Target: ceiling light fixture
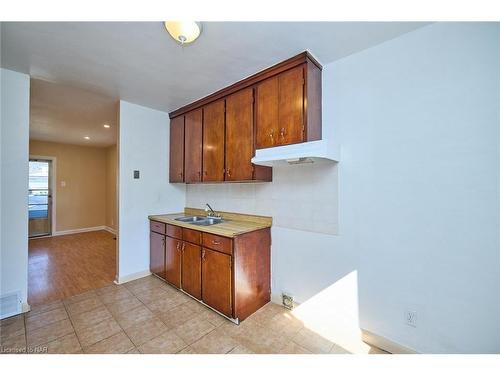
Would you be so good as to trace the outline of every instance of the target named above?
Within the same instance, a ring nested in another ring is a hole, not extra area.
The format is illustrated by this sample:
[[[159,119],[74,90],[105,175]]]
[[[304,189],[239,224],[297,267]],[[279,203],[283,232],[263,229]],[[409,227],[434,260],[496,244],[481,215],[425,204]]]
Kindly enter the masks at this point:
[[[84,136],[84,139],[89,140],[90,140],[90,137],[88,136]]]
[[[191,43],[195,41],[199,36],[201,32],[201,23],[193,21],[165,21],[164,24],[166,29],[173,39],[180,43],[182,45]]]
[[[106,128],[110,128],[110,125],[108,124],[104,124],[103,127]]]

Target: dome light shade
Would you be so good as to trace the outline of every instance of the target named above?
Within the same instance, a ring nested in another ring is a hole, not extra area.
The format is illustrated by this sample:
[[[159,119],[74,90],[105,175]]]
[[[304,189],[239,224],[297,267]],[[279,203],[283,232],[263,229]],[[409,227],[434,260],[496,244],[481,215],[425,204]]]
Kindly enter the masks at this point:
[[[166,29],[171,36],[175,40],[181,44],[188,44],[194,42],[199,36],[201,32],[201,25],[199,22],[191,21],[165,21],[164,24]]]

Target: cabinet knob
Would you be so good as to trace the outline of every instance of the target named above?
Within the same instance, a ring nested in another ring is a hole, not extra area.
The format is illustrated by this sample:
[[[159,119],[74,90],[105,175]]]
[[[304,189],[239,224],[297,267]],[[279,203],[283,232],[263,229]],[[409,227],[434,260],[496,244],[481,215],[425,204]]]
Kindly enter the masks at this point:
[[[205,260],[205,249],[203,249],[202,252],[202,260]]]
[[[229,178],[231,175],[231,169],[229,168],[228,167],[226,173]]]
[[[220,245],[220,241],[214,240],[212,240],[212,244],[216,245]]]
[[[176,249],[179,250],[180,250],[180,244],[181,243],[177,242]]]
[[[284,138],[285,134],[286,133],[285,128],[281,128],[280,133],[281,137]]]
[[[182,246],[182,251],[186,250],[185,249],[185,243],[183,243]]]

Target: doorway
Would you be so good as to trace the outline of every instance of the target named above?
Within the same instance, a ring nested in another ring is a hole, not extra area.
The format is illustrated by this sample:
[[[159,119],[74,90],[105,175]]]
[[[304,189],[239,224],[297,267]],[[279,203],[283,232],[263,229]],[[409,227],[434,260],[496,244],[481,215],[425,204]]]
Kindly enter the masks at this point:
[[[119,102],[115,99],[78,88],[32,78],[30,84],[29,192],[28,304],[35,305],[48,303],[112,284],[116,276],[117,220],[117,178],[118,162],[117,151]]]
[[[51,186],[52,176],[52,160],[34,159],[29,159],[29,187],[28,196],[29,238],[52,235],[52,190]]]

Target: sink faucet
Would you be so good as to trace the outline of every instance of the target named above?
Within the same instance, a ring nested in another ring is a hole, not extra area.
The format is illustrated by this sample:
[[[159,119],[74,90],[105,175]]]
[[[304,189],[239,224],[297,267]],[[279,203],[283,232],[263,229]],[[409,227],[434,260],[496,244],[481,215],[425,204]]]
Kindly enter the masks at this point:
[[[211,206],[207,203],[206,202],[206,206],[205,211],[208,212],[208,215],[206,216],[211,217],[220,218],[221,216],[221,215],[213,210]]]

